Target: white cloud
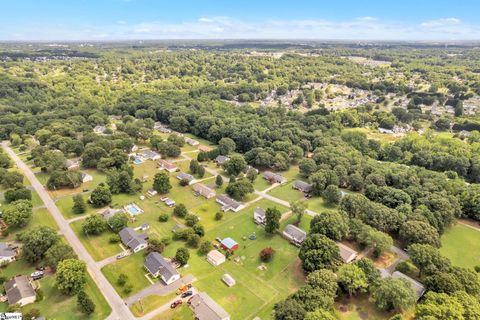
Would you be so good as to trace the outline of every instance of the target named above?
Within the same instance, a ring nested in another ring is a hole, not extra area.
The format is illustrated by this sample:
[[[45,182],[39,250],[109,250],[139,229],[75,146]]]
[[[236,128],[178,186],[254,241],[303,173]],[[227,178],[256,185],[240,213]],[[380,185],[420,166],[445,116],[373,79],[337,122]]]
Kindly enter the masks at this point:
[[[278,20],[268,20],[255,22],[230,18],[223,16],[204,17],[194,20],[175,23],[170,23],[159,21],[149,21],[135,24],[118,22],[108,25],[98,25],[64,26],[60,28],[53,26],[35,26],[35,32],[26,26],[19,28],[4,26],[0,29],[0,39],[7,40],[59,40],[63,39],[74,40],[104,39],[109,40],[156,39],[211,39],[215,38],[232,39],[288,39],[365,40],[480,40],[480,24],[468,24],[456,18],[452,17],[428,21],[417,24],[387,21],[367,16],[341,21],[320,19]]]

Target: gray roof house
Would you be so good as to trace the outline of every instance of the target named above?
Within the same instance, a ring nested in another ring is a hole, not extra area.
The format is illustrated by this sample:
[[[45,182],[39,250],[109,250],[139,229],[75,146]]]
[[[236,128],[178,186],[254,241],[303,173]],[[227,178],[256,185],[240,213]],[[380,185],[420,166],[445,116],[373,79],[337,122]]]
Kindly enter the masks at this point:
[[[287,239],[293,244],[297,246],[300,246],[306,238],[307,234],[305,231],[291,224],[288,224],[285,228],[282,234]]]
[[[337,243],[337,247],[339,248],[339,252],[342,259],[344,263],[349,263],[356,259],[356,258],[358,254],[356,251],[341,243]]]
[[[266,171],[263,173],[264,179],[265,179],[272,183],[277,183],[282,184],[286,182],[288,180],[281,175],[270,171]]]
[[[415,291],[417,300],[421,298],[425,292],[425,288],[421,283],[406,275],[398,271],[394,271],[392,275],[393,278],[398,278],[403,279],[410,283],[413,290]]]
[[[17,253],[16,250],[12,249],[7,243],[1,242],[0,243],[0,264],[4,264],[9,263],[15,261]]]
[[[35,302],[36,294],[34,286],[27,276],[21,275],[22,276],[17,276],[6,282],[5,281],[4,287],[6,292],[7,298],[9,305],[18,304],[22,306]]]
[[[79,159],[67,159],[64,166],[66,170],[75,170],[80,168],[80,163]]]
[[[300,180],[296,180],[292,186],[294,190],[295,189],[298,190],[304,193],[310,193],[312,189],[312,186],[309,184],[305,182]]]
[[[184,180],[184,179],[188,181],[189,183],[189,185],[194,183],[195,182],[195,178],[191,175],[186,173],[181,172],[179,173],[178,173],[176,177],[180,180]]]
[[[265,224],[266,217],[266,213],[264,209],[259,207],[257,207],[254,211],[254,219],[255,223],[260,224]]]
[[[223,206],[222,207],[221,210],[225,212],[230,210],[234,212],[237,212],[245,207],[245,205],[239,202],[238,202],[224,194],[223,194],[216,197],[216,202]]]
[[[192,186],[193,191],[197,194],[209,199],[215,196],[216,194],[215,190],[204,185],[205,184],[197,183]]]
[[[180,275],[172,265],[157,252],[151,252],[146,256],[144,264],[145,269],[154,277],[159,277],[168,285],[180,279]]]
[[[139,156],[145,160],[157,160],[161,158],[161,155],[155,151],[151,150],[144,150]]]
[[[195,315],[196,319],[201,320],[230,320],[230,315],[219,305],[205,292],[199,292],[192,297],[190,301],[190,307]]]
[[[122,212],[122,209],[114,209],[110,207],[108,207],[98,212],[104,219],[108,221],[110,218],[117,214]]]
[[[230,160],[230,158],[226,156],[220,155],[218,155],[215,159],[215,163],[218,165],[222,165],[226,162]]]
[[[127,247],[134,252],[137,252],[142,250],[146,248],[148,244],[147,242],[148,236],[145,234],[137,234],[132,228],[126,227],[119,232],[119,235],[122,243]]]

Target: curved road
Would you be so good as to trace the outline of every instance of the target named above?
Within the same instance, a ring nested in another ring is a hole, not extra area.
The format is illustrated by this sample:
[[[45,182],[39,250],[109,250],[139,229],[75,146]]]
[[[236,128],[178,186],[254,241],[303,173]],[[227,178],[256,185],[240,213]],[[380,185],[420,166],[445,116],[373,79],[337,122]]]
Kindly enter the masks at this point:
[[[135,318],[124,302],[105,277],[96,263],[71,229],[68,222],[63,216],[48,193],[32,171],[14,152],[8,145],[8,142],[3,142],[2,146],[12,160],[13,159],[17,166],[27,178],[44,203],[46,207],[52,215],[60,229],[60,233],[65,237],[79,258],[87,264],[87,270],[111,307],[113,311],[107,319],[128,319],[133,320]]]

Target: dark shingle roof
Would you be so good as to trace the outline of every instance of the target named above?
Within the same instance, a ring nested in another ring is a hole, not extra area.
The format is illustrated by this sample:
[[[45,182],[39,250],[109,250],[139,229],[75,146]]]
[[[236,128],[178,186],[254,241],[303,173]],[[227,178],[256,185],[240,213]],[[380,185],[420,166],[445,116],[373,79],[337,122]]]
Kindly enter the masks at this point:
[[[21,299],[34,296],[36,295],[35,291],[30,282],[27,276],[23,275],[19,276],[13,278],[7,282],[4,285],[9,304],[14,304],[18,303]]]
[[[169,262],[162,257],[159,253],[155,252],[151,252],[146,256],[144,264],[145,268],[152,274],[156,274],[158,271],[165,279],[169,279],[173,276],[179,273],[173,268]]]
[[[138,245],[147,243],[145,238],[147,238],[145,234],[137,234],[132,228],[126,227],[119,232],[119,234],[121,241],[124,245],[129,247],[132,250],[138,246]]]

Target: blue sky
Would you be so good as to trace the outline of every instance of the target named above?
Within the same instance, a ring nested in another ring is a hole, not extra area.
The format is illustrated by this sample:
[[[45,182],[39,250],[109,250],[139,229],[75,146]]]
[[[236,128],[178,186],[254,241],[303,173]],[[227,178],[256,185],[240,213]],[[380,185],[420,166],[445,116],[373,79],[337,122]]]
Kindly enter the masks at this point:
[[[380,1],[358,0],[354,1],[272,0],[167,0],[45,0],[2,0],[0,8],[0,40],[118,40],[141,39],[210,39],[214,38],[305,39],[384,40],[480,40],[480,21],[477,16],[480,11],[480,1],[408,0],[388,0]]]

